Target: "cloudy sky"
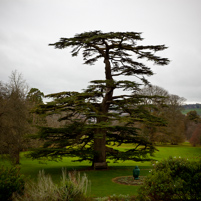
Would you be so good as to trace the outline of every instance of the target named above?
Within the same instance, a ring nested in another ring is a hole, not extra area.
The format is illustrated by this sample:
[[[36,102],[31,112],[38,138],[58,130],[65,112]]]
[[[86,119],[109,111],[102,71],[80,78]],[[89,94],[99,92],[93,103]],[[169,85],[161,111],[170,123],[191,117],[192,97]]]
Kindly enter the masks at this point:
[[[156,74],[149,78],[150,82],[167,90],[171,94],[175,94],[187,99],[186,103],[201,103],[201,14],[200,10],[201,6],[201,0],[0,0],[0,80],[6,83],[12,71],[16,70],[21,73],[30,87],[37,88],[46,94],[57,92],[74,90],[79,91],[87,87],[90,80],[100,79],[104,78],[104,68],[103,63],[98,63],[94,66],[83,65],[82,56],[71,58],[70,49],[59,50],[47,44],[56,42],[62,37],[71,37],[78,33],[89,31],[100,30],[104,32],[126,31],[142,32],[143,41],[142,45],[153,45],[164,44],[170,48],[160,53],[162,56],[170,59],[171,63],[167,66],[153,66],[153,70]]]

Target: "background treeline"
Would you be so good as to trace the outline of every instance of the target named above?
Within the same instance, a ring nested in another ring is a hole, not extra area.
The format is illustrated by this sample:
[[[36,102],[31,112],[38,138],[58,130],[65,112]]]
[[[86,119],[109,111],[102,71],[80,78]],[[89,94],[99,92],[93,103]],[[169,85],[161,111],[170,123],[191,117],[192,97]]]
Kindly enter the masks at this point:
[[[186,104],[182,106],[182,113],[185,114],[186,114],[191,111],[196,111],[199,116],[201,116],[201,104],[197,103],[195,104]]]
[[[156,116],[161,118],[166,122],[166,126],[159,127],[161,126],[153,127],[154,126],[144,124],[140,126],[142,134],[148,138],[154,143],[170,143],[176,145],[185,141],[186,140],[190,140],[195,147],[196,144],[200,144],[200,139],[195,142],[191,139],[194,133],[199,126],[200,122],[200,117],[195,110],[190,110],[185,113],[184,106],[185,98],[175,95],[169,94],[167,90],[157,86],[152,86],[150,87],[146,87],[142,89],[139,93],[142,95],[146,95],[151,96],[156,98],[148,99],[144,99],[144,104],[146,104],[148,109],[151,108],[151,112]],[[148,107],[153,106],[155,107]]]
[[[197,103],[195,104],[186,104],[182,106],[184,109],[196,109],[201,108],[201,104]]]
[[[43,103],[42,98],[43,94],[36,89],[32,89],[30,90],[26,82],[23,78],[22,74],[18,73],[17,71],[13,71],[10,76],[8,83],[0,82],[0,152],[1,156],[5,156],[10,158],[13,163],[18,164],[20,159],[19,155],[21,151],[26,150],[31,147],[35,147],[39,146],[38,141],[36,140],[32,140],[29,136],[37,132],[36,125],[41,125],[45,123],[45,119],[43,117],[37,116],[31,112],[34,107],[38,104]]]
[[[9,82],[7,83],[0,82],[0,153],[4,156],[9,156],[14,163],[19,163],[19,153],[24,150],[28,150],[29,148],[38,147],[43,143],[43,141],[34,139],[34,136],[38,131],[37,127],[43,126],[45,125],[53,127],[61,127],[69,123],[66,121],[59,122],[58,119],[62,117],[62,113],[58,114],[57,113],[47,117],[34,113],[34,110],[38,105],[45,104],[43,101],[44,95],[39,89],[33,88],[30,89],[20,73],[14,70],[9,78]],[[141,89],[138,93],[139,96],[145,96],[144,101],[139,104],[146,106],[147,110],[155,116],[162,118],[166,126],[158,126],[144,122],[135,124],[139,129],[140,127],[139,134],[148,139],[154,144],[161,143],[170,143],[176,145],[187,140],[194,146],[201,144],[201,118],[195,109],[200,109],[201,104],[189,105],[184,105],[185,99],[176,95],[169,94],[165,89],[157,86],[151,86]],[[151,95],[151,99],[145,98]],[[186,113],[186,109],[191,110]],[[139,105],[134,107],[141,107]]]

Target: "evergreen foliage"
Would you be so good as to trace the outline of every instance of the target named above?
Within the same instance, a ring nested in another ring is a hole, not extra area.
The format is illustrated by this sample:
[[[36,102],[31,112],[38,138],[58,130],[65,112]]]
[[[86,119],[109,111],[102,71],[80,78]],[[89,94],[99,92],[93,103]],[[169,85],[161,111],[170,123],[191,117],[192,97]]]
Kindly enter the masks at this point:
[[[187,114],[187,120],[194,122],[197,124],[201,122],[201,119],[197,112],[195,110],[193,111],[189,111]]]
[[[72,38],[61,38],[60,41],[50,45],[60,49],[72,47],[71,56],[77,56],[82,50],[84,64],[94,65],[97,60],[101,59],[104,61],[105,73],[105,80],[97,80],[91,81],[87,89],[80,92],[67,91],[48,95],[53,100],[37,108],[36,112],[48,115],[61,114],[59,121],[65,121],[66,125],[59,128],[49,127],[41,127],[38,138],[43,139],[45,143],[43,147],[31,153],[32,158],[47,157],[54,158],[64,156],[62,155],[78,156],[80,161],[85,160],[92,161],[92,166],[96,163],[105,163],[106,159],[121,160],[148,160],[147,154],[152,154],[155,149],[151,142],[139,135],[136,123],[138,122],[156,125],[164,125],[163,121],[150,113],[143,104],[142,100],[145,96],[136,93],[142,84],[149,84],[148,80],[143,75],[149,76],[153,75],[151,68],[146,66],[142,61],[146,59],[158,65],[167,65],[170,60],[155,55],[156,52],[166,49],[164,45],[147,46],[137,45],[137,42],[142,40],[141,33],[131,32],[115,32],[103,33],[100,31],[94,31],[77,34]],[[113,145],[120,145],[123,143],[132,143],[134,148],[124,151],[120,151],[112,148]],[[122,79],[123,76],[134,76],[139,78],[138,82]],[[122,90],[121,95],[114,94],[114,90]]]
[[[0,200],[4,201],[11,200],[13,193],[15,193],[22,194],[24,189],[25,182],[24,180],[24,176],[19,174],[19,168],[15,167],[8,168],[1,166],[0,167]]]
[[[156,201],[161,200],[165,201],[174,200],[201,200],[201,193],[200,191],[201,185],[200,181],[201,177],[201,160],[195,161],[188,161],[188,159],[183,158],[169,157],[169,158],[161,161],[157,163],[153,164],[153,169],[150,175],[149,174],[145,180],[145,184],[139,189],[138,201]]]

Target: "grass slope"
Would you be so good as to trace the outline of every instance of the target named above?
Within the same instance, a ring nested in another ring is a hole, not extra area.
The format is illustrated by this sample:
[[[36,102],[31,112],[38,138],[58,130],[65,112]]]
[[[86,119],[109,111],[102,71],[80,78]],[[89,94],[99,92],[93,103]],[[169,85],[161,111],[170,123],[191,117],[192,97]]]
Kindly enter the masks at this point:
[[[201,108],[193,108],[191,109],[185,109],[181,111],[183,114],[186,114],[191,111],[196,111],[198,115],[199,114],[201,117]]]
[[[150,173],[149,172],[152,166],[150,162],[138,162],[128,161],[116,163],[109,163],[109,167],[108,170],[89,170],[91,165],[87,162],[71,162],[72,158],[65,157],[62,161],[57,162],[53,161],[49,161],[45,164],[46,163],[41,163],[37,160],[33,160],[26,158],[22,152],[21,157],[21,173],[33,179],[37,177],[39,170],[44,169],[45,173],[50,174],[55,182],[59,182],[61,175],[61,169],[65,167],[68,171],[77,170],[87,174],[88,178],[91,182],[91,188],[90,195],[94,197],[101,197],[108,196],[114,194],[118,195],[119,194],[123,194],[136,195],[137,193],[138,186],[128,186],[115,183],[111,182],[113,178],[121,176],[127,176],[132,175],[132,170],[137,164],[141,170],[140,175],[145,176]],[[184,157],[190,160],[199,158],[201,155],[201,147],[192,147],[187,143],[177,146],[169,145],[161,146],[157,146],[158,151],[155,154],[154,159],[159,161],[170,156],[180,157]],[[130,147],[123,146],[124,150],[125,149]],[[2,160],[1,163],[5,163]]]

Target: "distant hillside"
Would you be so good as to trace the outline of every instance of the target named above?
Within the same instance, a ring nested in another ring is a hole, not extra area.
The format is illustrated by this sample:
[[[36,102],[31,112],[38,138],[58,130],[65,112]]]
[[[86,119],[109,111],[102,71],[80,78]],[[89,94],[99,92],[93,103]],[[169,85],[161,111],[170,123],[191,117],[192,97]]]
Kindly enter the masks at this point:
[[[190,111],[196,111],[201,117],[201,104],[197,104],[199,103],[195,104],[187,104],[182,106],[183,110],[182,108],[182,113],[185,114],[186,114]]]

